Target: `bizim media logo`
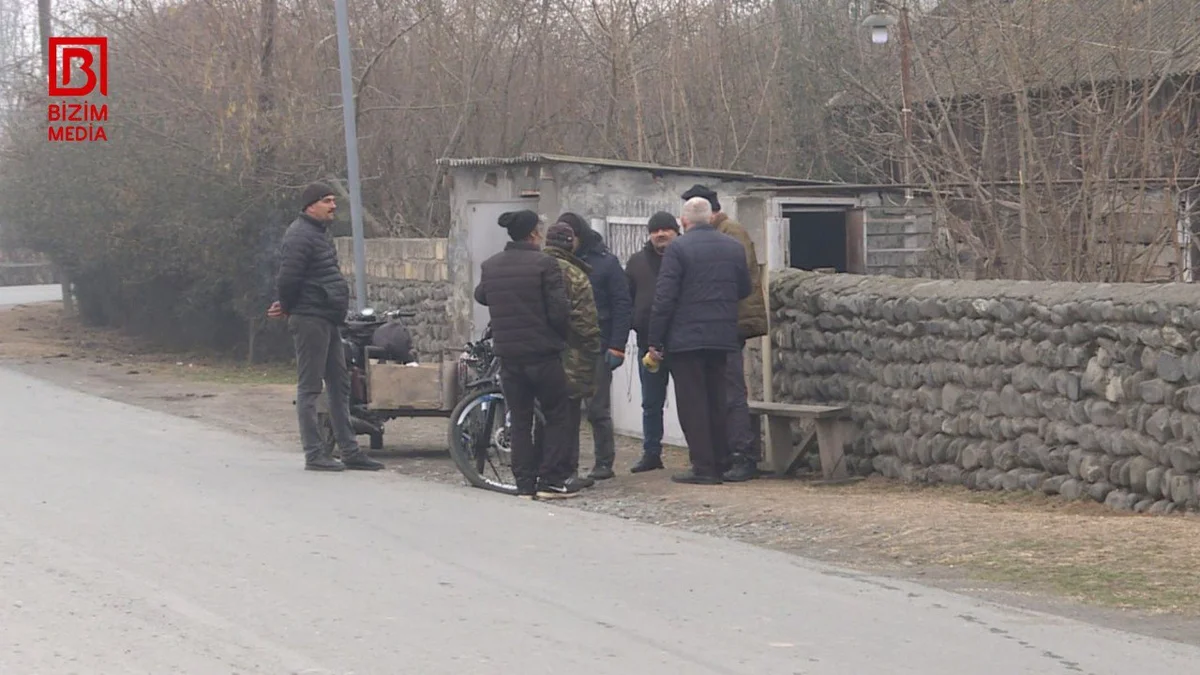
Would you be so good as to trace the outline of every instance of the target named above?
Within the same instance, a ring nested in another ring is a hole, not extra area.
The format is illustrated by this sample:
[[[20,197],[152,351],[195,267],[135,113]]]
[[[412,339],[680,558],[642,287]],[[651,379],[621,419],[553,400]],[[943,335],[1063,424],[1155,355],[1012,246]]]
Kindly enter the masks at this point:
[[[50,141],[69,142],[95,142],[108,140],[103,123],[108,119],[107,103],[97,103],[95,98],[105,99],[108,94],[108,37],[49,37],[49,97],[74,100],[49,101],[48,106],[48,136]]]

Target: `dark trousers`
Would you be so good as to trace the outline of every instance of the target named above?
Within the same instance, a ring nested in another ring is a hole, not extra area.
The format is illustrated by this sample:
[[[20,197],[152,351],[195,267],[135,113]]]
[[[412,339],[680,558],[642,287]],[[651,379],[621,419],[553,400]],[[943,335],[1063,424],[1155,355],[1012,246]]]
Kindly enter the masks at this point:
[[[611,412],[612,371],[601,353],[597,365],[595,382],[596,388],[594,395],[587,400],[587,416],[592,428],[594,443],[595,467],[612,468],[615,458],[615,435]]]
[[[500,374],[502,387],[511,417],[511,438],[513,473],[519,489],[530,490],[534,488],[539,478],[547,482],[560,482],[571,475],[570,456],[568,388],[561,358],[556,355],[545,359],[514,363],[502,360]],[[545,434],[539,434],[542,438],[536,445],[533,438],[535,402],[540,404],[545,420]]]
[[[307,459],[315,459],[323,452],[317,418],[317,403],[325,385],[335,440],[344,458],[360,452],[350,420],[349,402],[350,396],[350,378],[338,329],[334,323],[322,318],[303,315],[289,315],[288,327],[293,339],[297,363],[298,379],[296,408],[302,445]]]
[[[726,385],[727,352],[711,349],[671,354],[671,375],[674,380],[679,419],[688,445],[689,455],[693,470],[697,475],[720,476],[728,467],[728,440],[726,428],[727,412]]]
[[[729,449],[731,453],[738,453],[755,462],[761,461],[758,418],[750,415],[748,404],[748,396],[744,368],[744,353],[745,341],[741,341],[739,351],[728,353],[728,360],[725,372],[726,377],[727,409],[727,426]]]
[[[568,476],[578,474],[580,462],[580,433],[583,414],[582,398],[572,398],[567,401],[568,430],[567,435],[569,442],[568,463],[569,469]],[[535,444],[541,444],[544,448],[545,436],[545,428],[541,421],[537,419],[535,427]]]
[[[662,451],[662,439],[664,435],[664,408],[667,401],[668,385],[670,381],[670,368],[666,360],[659,364],[657,372],[650,372],[641,362],[648,350],[640,348],[638,365],[640,378],[643,415],[642,419],[643,449],[644,456],[661,457]]]

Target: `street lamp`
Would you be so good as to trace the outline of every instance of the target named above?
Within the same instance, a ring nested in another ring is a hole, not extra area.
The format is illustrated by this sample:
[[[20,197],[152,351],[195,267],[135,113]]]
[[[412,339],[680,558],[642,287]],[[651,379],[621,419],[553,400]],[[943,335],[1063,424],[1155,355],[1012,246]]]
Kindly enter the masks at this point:
[[[877,44],[885,44],[889,39],[889,28],[899,22],[899,30],[901,66],[901,125],[905,146],[902,168],[902,182],[907,183],[910,179],[909,153],[912,141],[911,118],[911,96],[912,92],[910,47],[911,37],[909,26],[908,7],[907,0],[901,0],[899,7],[888,0],[876,0],[875,11],[863,20],[861,25],[869,29],[872,43]],[[900,20],[890,14],[884,14],[879,10],[886,7],[899,11]]]
[[[871,14],[863,20],[862,25],[870,30],[871,40],[873,44],[885,44],[889,38],[889,28],[896,23],[896,18],[890,15],[884,14]]]

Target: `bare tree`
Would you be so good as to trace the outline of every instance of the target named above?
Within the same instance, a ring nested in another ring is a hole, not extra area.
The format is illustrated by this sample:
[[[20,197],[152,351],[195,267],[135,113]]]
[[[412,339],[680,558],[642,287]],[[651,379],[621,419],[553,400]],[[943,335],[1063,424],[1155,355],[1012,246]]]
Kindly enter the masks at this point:
[[[911,164],[910,180],[937,201],[954,251],[941,273],[1108,280],[1153,278],[1172,251],[1185,269],[1174,199],[1198,173],[1197,80],[1179,69],[1195,60],[1197,39],[1178,27],[1200,22],[1194,2],[1155,0],[1152,12],[1095,12],[1091,22],[1065,21],[1063,12],[1103,7],[1101,0],[1053,3],[1024,0],[951,0],[934,9],[912,0],[912,133],[903,133],[897,40],[880,47],[869,44],[858,23],[874,4],[858,0],[425,0],[351,0],[350,13],[365,221],[372,236],[445,236],[450,215],[439,157],[508,155],[544,151],[863,182],[895,182],[902,162]],[[287,199],[309,180],[345,175],[337,51],[330,5],[299,0],[189,0],[165,5],[149,0],[83,0],[69,27],[112,37],[109,143],[84,146],[47,145],[38,74],[20,71],[21,102],[5,129],[0,166],[0,199],[15,229],[81,281],[80,311],[97,320],[244,350],[256,339],[261,300],[269,292],[274,240],[294,210]],[[972,270],[962,270],[957,257],[973,257]]]

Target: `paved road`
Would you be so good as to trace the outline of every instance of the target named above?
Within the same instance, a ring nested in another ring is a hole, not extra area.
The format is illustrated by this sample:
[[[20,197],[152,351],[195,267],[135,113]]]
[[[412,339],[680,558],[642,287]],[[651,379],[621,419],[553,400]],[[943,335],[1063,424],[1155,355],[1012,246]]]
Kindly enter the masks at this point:
[[[8,286],[0,286],[0,308],[19,304],[52,301],[62,299],[61,285],[48,285]]]
[[[901,675],[1056,675],[1194,672],[1200,649],[995,606],[920,586],[846,573],[779,553],[554,506],[386,474],[302,472],[299,455],[194,422],[76,393],[0,368],[0,428],[5,433],[0,481],[0,673],[284,674],[297,673],[460,675],[464,673],[698,675],[843,675],[854,673]]]

